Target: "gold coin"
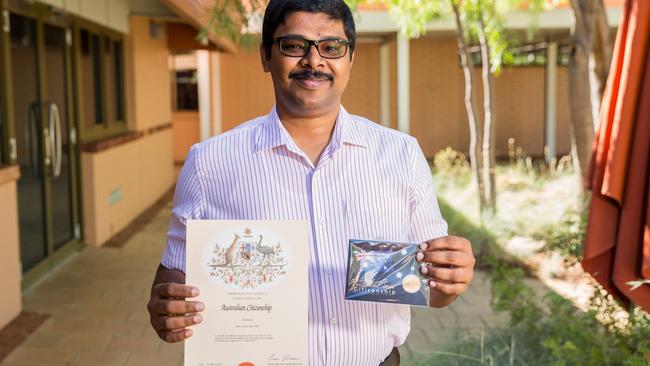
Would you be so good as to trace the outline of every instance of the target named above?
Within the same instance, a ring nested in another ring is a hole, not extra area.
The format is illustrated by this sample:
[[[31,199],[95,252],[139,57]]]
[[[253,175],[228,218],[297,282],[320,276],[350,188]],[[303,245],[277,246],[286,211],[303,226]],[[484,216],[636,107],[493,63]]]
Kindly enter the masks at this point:
[[[419,291],[421,287],[421,283],[419,277],[415,275],[408,275],[403,279],[402,284],[402,286],[406,292],[411,293],[415,293]]]

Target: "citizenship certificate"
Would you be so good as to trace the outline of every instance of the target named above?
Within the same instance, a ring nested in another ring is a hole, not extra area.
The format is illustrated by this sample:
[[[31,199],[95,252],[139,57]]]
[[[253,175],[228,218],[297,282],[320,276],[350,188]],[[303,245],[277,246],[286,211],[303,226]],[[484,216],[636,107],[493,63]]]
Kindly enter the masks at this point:
[[[196,300],[204,302],[206,306],[202,323],[192,328],[194,335],[185,341],[185,366],[287,366],[308,365],[307,331],[308,327],[308,223],[304,221],[225,221],[191,220],[187,222],[186,284],[200,288],[200,295]]]

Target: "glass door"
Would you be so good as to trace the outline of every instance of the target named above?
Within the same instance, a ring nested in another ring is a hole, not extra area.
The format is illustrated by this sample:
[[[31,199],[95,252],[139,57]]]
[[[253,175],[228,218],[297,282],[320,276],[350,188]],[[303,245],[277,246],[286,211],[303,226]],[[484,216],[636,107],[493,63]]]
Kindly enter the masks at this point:
[[[43,156],[44,148],[42,110],[39,106],[40,94],[39,90],[40,82],[38,75],[37,36],[37,24],[35,20],[18,14],[10,13],[10,55],[11,61],[13,108],[15,119],[15,131],[18,150],[17,158],[20,169],[21,177],[17,184],[21,249],[21,260],[24,271],[28,271],[47,257],[47,236],[45,222],[44,180],[45,176]]]
[[[21,259],[26,283],[48,271],[59,258],[79,247],[79,220],[77,192],[76,145],[76,132],[72,122],[71,59],[71,33],[69,21],[60,13],[52,12],[49,7],[13,0],[10,2],[9,57],[12,84],[9,89],[17,149],[17,162],[20,166],[21,176],[18,182],[18,199],[21,251]]]
[[[44,52],[43,61],[46,78],[44,105],[52,122],[50,133],[52,137],[52,158],[49,183],[51,192],[53,243],[55,251],[75,238],[75,222],[73,188],[74,174],[73,163],[73,145],[70,136],[75,134],[68,117],[70,116],[68,79],[69,75],[67,61],[69,60],[66,33],[70,31],[55,25],[45,24],[43,32],[44,38]]]

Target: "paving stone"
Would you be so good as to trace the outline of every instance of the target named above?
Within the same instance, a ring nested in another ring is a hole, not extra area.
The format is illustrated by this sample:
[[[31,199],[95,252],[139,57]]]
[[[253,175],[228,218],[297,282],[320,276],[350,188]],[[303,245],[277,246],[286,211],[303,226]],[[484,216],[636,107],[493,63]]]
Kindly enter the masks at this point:
[[[101,352],[95,351],[82,351],[70,366],[124,366],[129,356],[129,352],[119,351],[105,351]]]
[[[157,338],[153,337],[129,335],[119,335],[114,337],[108,348],[109,350],[114,351],[141,352],[150,352],[152,353],[158,350],[162,341]]]
[[[163,355],[156,353],[132,353],[125,366],[149,366],[153,365],[160,366],[175,366],[182,362],[182,355],[175,355],[178,357],[171,357],[168,355]]]
[[[49,348],[34,348],[23,346],[21,346],[8,355],[5,361],[8,363],[13,363],[19,365],[27,365],[31,366],[40,365],[65,365],[76,357],[76,352],[71,352],[59,349],[57,347]]]

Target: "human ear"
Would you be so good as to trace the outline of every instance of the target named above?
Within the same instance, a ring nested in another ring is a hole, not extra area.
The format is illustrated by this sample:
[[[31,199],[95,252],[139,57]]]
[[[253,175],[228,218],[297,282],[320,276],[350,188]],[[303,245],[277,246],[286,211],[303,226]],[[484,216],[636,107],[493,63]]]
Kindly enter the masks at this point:
[[[270,72],[270,66],[269,64],[270,58],[267,58],[266,51],[263,43],[261,43],[260,46],[260,54],[261,62],[263,67],[263,71],[266,73]]]

